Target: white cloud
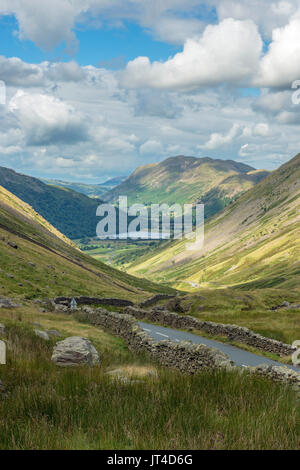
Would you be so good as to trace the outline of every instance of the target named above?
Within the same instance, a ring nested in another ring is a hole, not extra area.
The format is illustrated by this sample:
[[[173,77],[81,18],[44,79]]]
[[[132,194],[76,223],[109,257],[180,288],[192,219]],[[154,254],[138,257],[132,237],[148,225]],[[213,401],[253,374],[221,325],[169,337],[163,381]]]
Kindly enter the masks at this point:
[[[253,133],[253,135],[257,136],[266,137],[270,135],[270,129],[268,124],[266,123],[258,123],[258,124],[254,126]]]
[[[203,147],[203,148],[208,149],[214,149],[219,148],[225,145],[232,143],[237,136],[241,133],[241,128],[239,124],[234,124],[230,130],[227,134],[216,133],[212,133],[209,140],[206,143]],[[201,148],[201,146],[198,147]]]
[[[163,148],[160,142],[156,140],[152,139],[150,139],[143,144],[141,145],[139,150],[141,154],[153,154],[154,156],[163,152]]]
[[[183,52],[177,54],[166,62],[155,62],[151,63],[147,57],[141,57],[129,62],[123,76],[123,85],[129,88],[140,87],[148,87],[172,89],[192,89],[201,86],[211,86],[226,82],[242,83],[248,79],[257,67],[262,48],[262,42],[256,26],[252,21],[239,21],[231,19],[227,19],[217,25],[207,26],[202,36],[198,39],[189,39],[185,44]]]
[[[172,96],[159,90],[137,90],[136,95],[135,114],[138,116],[155,116],[169,119],[173,119],[179,116],[182,112],[182,107],[178,106]]]
[[[52,96],[43,94],[30,94],[20,90],[16,94],[11,100],[9,104],[9,109],[18,119],[20,127],[24,130],[28,145],[48,145],[60,143],[73,143],[87,139],[87,131],[85,126],[85,122],[82,116],[74,110],[71,106]]]
[[[291,87],[293,81],[300,78],[300,15],[292,19],[285,27],[274,29],[272,36],[272,42],[266,55],[262,58],[258,75],[254,80],[254,85],[262,87]]]
[[[241,20],[252,19],[257,24],[264,35],[268,38],[270,38],[274,29],[286,25],[293,14],[295,14],[299,6],[299,0],[279,0],[275,1],[269,0],[212,0],[209,2],[217,7],[218,16],[220,21],[226,18],[232,18]]]
[[[138,23],[143,27],[152,30],[154,34],[161,39],[177,43],[186,39],[190,33],[200,32],[201,22],[192,18],[183,18],[186,13],[192,12],[194,7],[201,4],[201,0],[186,0],[183,4],[182,0],[42,0],[0,0],[0,15],[15,15],[19,25],[18,36],[22,39],[29,39],[41,48],[48,50],[66,41],[70,51],[76,44],[76,37],[73,30],[77,22],[100,28],[104,21],[115,27],[120,27],[127,20],[132,20]]]
[[[158,19],[152,26],[154,30],[154,35],[157,39],[172,43],[173,44],[182,44],[189,38],[195,37],[199,36],[202,32],[205,26],[203,22],[197,19],[191,18],[181,18],[170,15],[166,15]]]
[[[19,86],[42,86],[45,82],[44,75],[41,67],[37,65],[29,64],[24,62],[18,58],[7,58],[0,55],[0,76],[3,81],[8,85]]]
[[[53,64],[47,62],[42,65],[45,71],[45,75],[46,75],[48,79],[55,81],[62,82],[78,82],[84,80],[86,76],[84,69],[78,65],[74,60],[69,62],[59,63],[51,63]]]
[[[26,2],[19,0],[1,0],[0,7],[0,14],[14,14],[19,24],[19,29],[18,34],[21,39],[29,39],[42,48],[48,50],[59,44],[64,40],[66,40],[70,48],[76,37],[72,31],[75,21],[76,16],[85,9],[85,2],[82,2],[81,8],[79,0],[46,0],[41,2],[40,0],[26,0]]]

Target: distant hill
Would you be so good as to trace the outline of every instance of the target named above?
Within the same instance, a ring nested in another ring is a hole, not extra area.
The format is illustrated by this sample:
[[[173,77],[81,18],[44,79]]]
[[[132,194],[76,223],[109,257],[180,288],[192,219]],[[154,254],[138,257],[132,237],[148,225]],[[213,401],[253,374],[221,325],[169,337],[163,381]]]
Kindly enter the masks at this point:
[[[84,194],[87,196],[95,198],[100,198],[109,191],[121,183],[126,177],[121,176],[110,179],[103,183],[99,184],[91,184],[71,182],[61,180],[53,179],[47,179],[41,178],[40,180],[46,184],[66,188]]]
[[[87,236],[95,236],[97,223],[100,220],[96,218],[96,210],[101,201],[97,199],[92,199],[85,195],[70,189],[59,186],[47,185],[38,179],[18,173],[8,168],[0,167],[0,185],[12,193],[31,206],[42,216],[61,232],[71,239],[75,239]]]
[[[4,188],[0,186],[0,277],[1,295],[16,298],[52,298],[60,295],[67,296],[88,295],[129,299],[137,302],[157,292],[168,292],[168,288],[156,285],[148,281],[138,279],[110,267],[84,254],[67,238],[42,217],[30,206],[22,201]]]
[[[105,182],[99,185],[107,189],[111,189],[121,184],[127,177],[128,176],[120,176],[109,179]]]
[[[249,165],[229,160],[216,160],[209,158],[201,158],[179,156],[169,158],[162,162],[139,167],[124,181],[118,186],[103,196],[106,201],[115,202],[120,195],[127,195],[129,204],[138,203],[148,204],[153,203],[166,203],[170,204],[177,203],[182,204],[187,203],[204,202],[206,206],[206,216],[209,217],[221,210],[239,195],[252,187],[270,173],[263,171],[257,171]]]
[[[193,251],[186,251],[185,241],[171,242],[136,262],[129,271],[136,275],[141,275],[158,280],[168,281],[171,285],[184,288],[193,287],[222,287],[229,286],[250,289],[278,287],[289,288],[299,288],[300,284],[300,154],[299,154],[241,196],[230,206],[207,222],[205,228],[205,244],[203,250]]]

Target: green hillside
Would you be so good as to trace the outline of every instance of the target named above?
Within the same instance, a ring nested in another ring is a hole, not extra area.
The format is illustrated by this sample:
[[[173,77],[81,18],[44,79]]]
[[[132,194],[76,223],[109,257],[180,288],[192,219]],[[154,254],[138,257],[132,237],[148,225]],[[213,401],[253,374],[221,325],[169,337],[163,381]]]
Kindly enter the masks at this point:
[[[171,285],[193,291],[199,288],[220,288],[229,286],[242,289],[280,288],[291,289],[299,287],[300,274],[300,154],[281,167],[240,197],[225,210],[205,224],[205,245],[201,251],[186,251],[186,245],[184,241],[168,243],[155,252],[139,260],[129,269],[130,273],[166,282]]]
[[[157,286],[148,281],[140,280],[112,268],[82,253],[72,242],[59,232],[28,205],[0,186],[0,295],[16,298],[52,298],[59,295],[87,295],[123,298],[137,301],[148,296],[153,292],[169,291],[162,286]]]
[[[139,167],[133,174],[117,187],[106,194],[103,199],[115,202],[120,195],[127,195],[129,204],[138,203],[148,204],[153,203],[166,203],[170,204],[177,203],[181,204],[199,202],[205,202],[207,208],[206,213],[207,218],[211,216],[224,208],[241,193],[251,188],[268,174],[268,172],[255,170],[251,167],[242,163],[232,161],[216,160],[209,158],[199,158],[180,156],[169,158],[162,162]]]
[[[68,238],[77,239],[86,236],[95,236],[96,228],[98,220],[96,217],[96,210],[100,202],[98,199],[92,199],[85,195],[76,192],[70,189],[57,186],[50,186],[35,178],[17,173],[10,169],[0,167],[0,185],[30,205],[40,214],[61,232],[65,234]]]

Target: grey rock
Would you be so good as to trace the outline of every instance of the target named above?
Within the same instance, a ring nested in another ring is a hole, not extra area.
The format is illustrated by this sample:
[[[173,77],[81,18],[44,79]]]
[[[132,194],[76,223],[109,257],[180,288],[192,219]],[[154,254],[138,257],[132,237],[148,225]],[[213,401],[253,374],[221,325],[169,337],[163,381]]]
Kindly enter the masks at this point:
[[[49,341],[50,338],[48,334],[44,331],[39,330],[35,329],[34,332],[35,330],[35,335],[47,341]]]
[[[16,304],[11,300],[12,299],[0,297],[0,308],[16,308],[20,306]]]
[[[79,337],[73,336],[75,337],[69,337],[62,341],[58,342],[54,348],[51,360],[59,366],[71,367],[83,364],[87,364],[91,367],[100,363],[99,355],[97,351],[89,340],[85,338]]]
[[[56,330],[46,330],[47,334],[50,336],[57,337],[61,337],[62,335]]]
[[[5,334],[6,330],[6,328],[4,324],[0,323],[0,335],[1,335]]]
[[[18,249],[18,245],[16,243],[8,241],[10,242],[7,243],[11,248]]]

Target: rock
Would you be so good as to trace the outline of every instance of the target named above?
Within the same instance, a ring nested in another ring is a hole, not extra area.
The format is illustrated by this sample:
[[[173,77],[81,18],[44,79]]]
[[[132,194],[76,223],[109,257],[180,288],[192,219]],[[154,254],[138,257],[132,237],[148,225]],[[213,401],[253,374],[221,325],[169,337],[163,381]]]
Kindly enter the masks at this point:
[[[20,306],[16,304],[11,300],[12,299],[0,297],[0,308],[16,308]]]
[[[50,338],[48,334],[44,331],[39,330],[35,329],[34,332],[35,330],[35,335],[47,341],[49,341]]]
[[[6,243],[11,247],[15,249],[18,249],[18,245],[13,242],[8,241],[10,242]]]
[[[47,334],[50,336],[57,337],[61,337],[62,335],[56,330],[46,330]]]
[[[91,367],[100,363],[99,355],[97,351],[89,340],[85,338],[79,337],[70,337],[62,341],[58,342],[54,348],[51,360],[59,366],[75,366],[83,364],[87,364]]]
[[[1,335],[5,334],[6,330],[5,324],[4,326],[1,322],[0,324],[0,335]]]
[[[186,311],[182,305],[181,304],[181,299],[177,298],[175,298],[170,300],[169,300],[167,304],[166,305],[166,309],[173,312],[179,313],[183,313]]]

